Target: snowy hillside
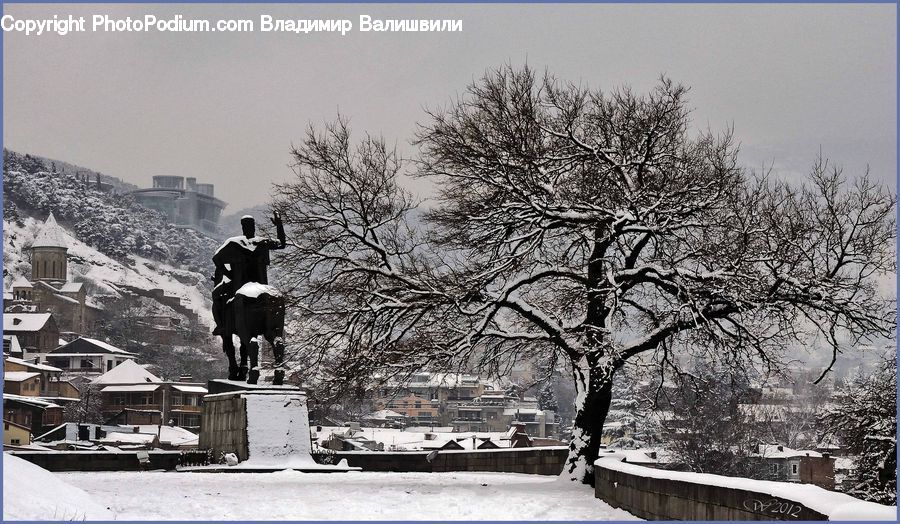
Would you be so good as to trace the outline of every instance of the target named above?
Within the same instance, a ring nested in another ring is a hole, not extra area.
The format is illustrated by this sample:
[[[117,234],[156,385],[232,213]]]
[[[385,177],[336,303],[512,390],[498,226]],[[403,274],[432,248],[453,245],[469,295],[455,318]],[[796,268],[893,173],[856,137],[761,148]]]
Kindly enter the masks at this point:
[[[46,166],[40,158],[4,150],[3,194],[4,198],[4,219],[18,221],[20,217],[31,216],[43,219],[50,213],[76,237],[101,253],[122,262],[131,254],[197,271],[211,271],[211,255],[220,242],[192,229],[174,227],[165,216],[158,212],[137,204],[131,196],[118,193],[116,189],[99,188],[76,173],[54,171],[54,165]]]
[[[86,283],[89,297],[87,301],[96,305],[96,295],[116,295],[122,284],[146,290],[162,289],[166,295],[179,297],[183,305],[197,314],[201,322],[208,326],[212,324],[210,292],[205,287],[208,277],[200,273],[176,268],[164,263],[133,255],[127,258],[132,264],[127,264],[117,261],[76,239],[70,231],[66,231],[65,240],[69,248],[69,280]],[[19,277],[27,277],[30,272],[30,260],[27,252],[43,223],[32,217],[21,218],[20,223],[4,218],[3,225],[4,248],[3,252],[5,272],[4,290],[8,290],[11,283]]]

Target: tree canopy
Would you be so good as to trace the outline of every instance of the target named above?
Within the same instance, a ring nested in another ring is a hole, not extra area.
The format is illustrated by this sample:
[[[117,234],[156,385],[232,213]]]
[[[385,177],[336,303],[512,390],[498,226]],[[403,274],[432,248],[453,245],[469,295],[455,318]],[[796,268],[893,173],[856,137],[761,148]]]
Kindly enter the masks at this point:
[[[368,136],[354,144],[346,121],[340,119],[320,132],[312,127],[293,153],[297,178],[278,187],[274,206],[282,213],[295,249],[284,258],[294,303],[314,322],[299,348],[307,360],[330,370],[332,383],[430,369],[474,368],[500,374],[521,359],[538,357],[568,366],[579,393],[569,472],[588,481],[612,395],[612,378],[626,363],[640,356],[656,361],[661,368],[679,366],[679,354],[708,359],[737,370],[755,365],[777,369],[786,344],[824,340],[836,357],[840,348],[870,337],[893,335],[893,302],[878,292],[878,278],[894,271],[894,195],[865,176],[848,181],[837,167],[820,158],[803,185],[741,168],[733,134],[692,129],[686,88],[664,77],[647,95],[625,88],[604,92],[536,75],[528,68],[504,67],[486,74],[446,107],[428,111],[414,140],[420,156],[406,164],[379,138]],[[398,181],[403,173],[433,182],[438,196],[422,210]]]

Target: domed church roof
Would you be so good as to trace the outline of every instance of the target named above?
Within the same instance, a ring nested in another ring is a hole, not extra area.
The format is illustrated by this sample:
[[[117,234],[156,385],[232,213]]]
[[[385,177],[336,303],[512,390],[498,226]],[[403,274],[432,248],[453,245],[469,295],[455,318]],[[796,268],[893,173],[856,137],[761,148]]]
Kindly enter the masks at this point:
[[[32,246],[33,248],[42,247],[49,247],[68,248],[65,238],[65,233],[57,223],[51,211],[49,216],[45,222],[43,227],[37,235]]]

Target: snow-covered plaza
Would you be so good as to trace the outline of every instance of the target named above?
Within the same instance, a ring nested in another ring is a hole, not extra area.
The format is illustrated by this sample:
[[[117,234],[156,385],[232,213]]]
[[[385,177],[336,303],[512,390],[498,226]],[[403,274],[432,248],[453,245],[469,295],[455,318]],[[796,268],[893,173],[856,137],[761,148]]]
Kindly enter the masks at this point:
[[[638,520],[629,513],[616,509],[595,498],[591,488],[556,477],[505,473],[392,473],[360,472],[319,474],[288,471],[271,473],[105,472],[51,473],[7,455],[4,461],[4,520],[371,520]],[[5,482],[14,474],[16,482]]]

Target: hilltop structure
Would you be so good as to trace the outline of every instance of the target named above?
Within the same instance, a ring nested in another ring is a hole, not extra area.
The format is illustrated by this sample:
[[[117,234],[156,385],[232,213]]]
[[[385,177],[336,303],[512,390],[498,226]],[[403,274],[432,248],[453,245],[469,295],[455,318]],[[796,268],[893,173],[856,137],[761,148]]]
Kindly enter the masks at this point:
[[[163,213],[176,227],[192,228],[212,236],[221,236],[219,225],[220,215],[227,203],[214,197],[214,184],[198,184],[195,177],[167,176],[153,176],[153,187],[129,192],[141,205]]]

